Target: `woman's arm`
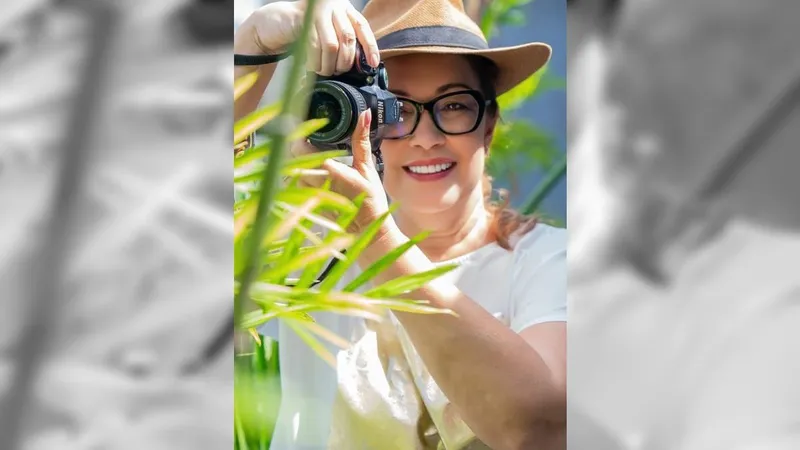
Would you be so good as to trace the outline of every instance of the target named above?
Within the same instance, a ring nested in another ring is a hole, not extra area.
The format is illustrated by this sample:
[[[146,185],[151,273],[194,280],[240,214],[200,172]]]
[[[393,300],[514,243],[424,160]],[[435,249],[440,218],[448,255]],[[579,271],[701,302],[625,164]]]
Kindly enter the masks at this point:
[[[482,441],[494,449],[566,449],[566,324],[562,322],[545,323],[531,326],[517,333],[500,322],[481,306],[463,294],[453,284],[434,282],[412,295],[415,299],[431,301],[432,306],[452,309],[459,316],[441,315],[424,315],[396,312],[424,363],[439,386],[459,412],[463,419]],[[418,248],[414,247],[375,281],[379,282],[435,268]],[[388,231],[366,251],[359,263],[365,267],[408,240],[396,228],[390,226]]]
[[[275,72],[278,63],[258,66],[234,66],[234,78],[237,79],[255,71],[259,72],[258,79],[254,86],[234,102],[234,121],[238,121],[257,108],[258,104]],[[259,55],[266,53],[259,40],[257,29],[258,21],[263,19],[263,12],[259,10],[245,20],[236,32],[234,38],[234,54]]]

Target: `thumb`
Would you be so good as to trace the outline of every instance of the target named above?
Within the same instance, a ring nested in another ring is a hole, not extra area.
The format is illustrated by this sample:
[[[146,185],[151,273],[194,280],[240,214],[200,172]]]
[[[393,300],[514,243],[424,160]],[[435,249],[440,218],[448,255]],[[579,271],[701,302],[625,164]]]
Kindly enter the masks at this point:
[[[359,118],[358,122],[353,134],[352,139],[353,167],[359,170],[366,168],[374,168],[370,138],[370,131],[372,119],[371,110],[367,109]]]

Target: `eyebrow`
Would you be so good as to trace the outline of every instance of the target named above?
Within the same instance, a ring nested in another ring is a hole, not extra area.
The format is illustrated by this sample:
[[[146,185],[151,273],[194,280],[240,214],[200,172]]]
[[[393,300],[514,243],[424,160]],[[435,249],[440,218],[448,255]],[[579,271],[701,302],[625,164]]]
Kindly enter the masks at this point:
[[[442,94],[450,90],[457,88],[471,90],[475,89],[467,84],[461,83],[448,83],[437,88],[435,92],[436,95]],[[410,97],[410,96],[406,91],[391,89],[394,94],[399,96]]]

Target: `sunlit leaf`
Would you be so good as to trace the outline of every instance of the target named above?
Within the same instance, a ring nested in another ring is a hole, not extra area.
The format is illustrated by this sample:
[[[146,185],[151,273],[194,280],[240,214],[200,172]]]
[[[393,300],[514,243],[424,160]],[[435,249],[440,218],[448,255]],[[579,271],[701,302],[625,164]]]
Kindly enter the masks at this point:
[[[312,119],[305,122],[299,125],[294,131],[290,133],[287,139],[291,142],[303,138],[305,138],[314,133],[318,131],[324,127],[329,123],[329,119]]]
[[[269,155],[270,147],[266,144],[261,144],[246,151],[242,154],[234,158],[234,169],[241,168],[253,163],[265,161]]]
[[[313,335],[304,328],[301,322],[297,322],[293,320],[285,320],[285,323],[322,359],[329,364],[332,368],[336,368],[336,362],[333,356]]]
[[[311,222],[328,230],[331,230],[337,232],[344,232],[344,230],[336,223],[321,216],[305,211],[283,202],[276,202],[276,205],[293,213],[299,211],[303,218]],[[319,201],[315,199],[315,201],[318,205]]]
[[[238,121],[234,126],[234,145],[239,143],[245,140],[253,133],[277,117],[281,109],[280,103],[276,103],[257,110],[249,114],[244,118]]]
[[[250,200],[244,202],[240,210],[234,214],[234,238],[236,241],[241,234],[247,226],[251,225],[256,215],[258,206],[256,200]]]
[[[304,254],[301,254],[289,261],[283,264],[277,265],[265,271],[259,279],[264,280],[274,280],[301,269],[314,262],[327,259],[338,254],[342,248],[347,248],[353,241],[353,237],[349,236],[341,236],[326,246],[316,247]]]
[[[425,232],[411,239],[405,243],[391,251],[363,271],[342,290],[346,292],[351,292],[355,291],[374,278],[395,262],[412,247],[418,244],[430,234]]]
[[[311,311],[319,308],[317,306],[309,304],[303,304],[282,308],[271,308],[267,311],[257,311],[246,314],[243,318],[241,325],[244,328],[253,328],[258,327],[269,321],[282,316],[288,316],[293,313]]]
[[[347,198],[339,194],[326,190],[311,188],[302,188],[297,187],[280,190],[275,200],[294,205],[299,205],[305,203],[310,198],[316,198],[320,203],[320,207],[330,208],[337,211],[352,213],[357,210],[353,203]]]
[[[346,349],[350,347],[350,343],[345,339],[336,334],[324,327],[316,323],[305,323],[304,326],[307,330],[313,333],[341,349]]]
[[[386,220],[396,208],[397,204],[392,204],[389,208],[389,210],[368,226],[361,234],[358,239],[348,250],[347,259],[339,262],[336,266],[332,268],[326,279],[319,284],[320,291],[328,291],[333,288],[340,279],[353,264],[355,264],[360,255],[372,242],[377,235]]]
[[[258,71],[254,71],[239,78],[234,81],[234,101],[238,100],[245,93],[255,84],[258,78]]]
[[[289,171],[295,169],[311,169],[320,167],[326,160],[349,155],[349,152],[341,150],[335,151],[325,151],[307,154],[294,157],[285,163],[283,169],[285,171]]]
[[[509,112],[517,109],[532,98],[536,92],[543,76],[548,67],[544,67],[504,94],[498,97],[497,101],[500,108],[503,112]]]
[[[430,282],[435,280],[457,268],[458,264],[444,265],[428,271],[408,275],[390,280],[377,287],[367,291],[364,295],[368,297],[387,298],[399,297],[421,288]]]
[[[268,243],[282,238],[288,234],[298,223],[309,215],[319,205],[319,201],[317,197],[311,197],[300,207],[290,212],[290,214],[282,220],[276,223],[265,233],[263,242]]]

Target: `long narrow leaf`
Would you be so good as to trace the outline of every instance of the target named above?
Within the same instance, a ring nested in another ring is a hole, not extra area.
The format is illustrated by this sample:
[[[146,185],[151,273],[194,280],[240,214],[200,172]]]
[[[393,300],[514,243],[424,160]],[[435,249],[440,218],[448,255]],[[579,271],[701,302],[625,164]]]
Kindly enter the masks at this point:
[[[325,207],[336,211],[352,213],[356,208],[351,200],[339,194],[327,190],[312,188],[287,188],[277,194],[275,200],[294,205],[304,204],[310,197],[316,197],[320,202],[320,207]]]
[[[340,249],[345,248],[353,242],[353,237],[345,235],[336,239],[328,245],[315,248],[305,254],[298,256],[284,264],[271,268],[259,277],[260,280],[265,281],[279,279],[312,263],[321,260],[337,255]]]
[[[300,278],[297,282],[295,286],[302,289],[307,288],[314,284],[323,271],[323,267],[333,262],[327,259],[321,259],[307,265]],[[324,246],[335,250],[335,252],[331,255],[338,260],[344,260],[346,257],[335,246],[331,245],[331,242],[339,237],[336,233],[328,233],[323,242],[318,246]]]
[[[289,134],[287,140],[290,141],[295,141],[306,137],[318,131],[324,127],[329,123],[329,119],[311,119],[299,125],[293,132]]]
[[[258,71],[254,71],[237,79],[236,79],[234,83],[234,101],[238,100],[243,95],[255,84],[258,78]]]
[[[250,450],[247,442],[246,435],[241,419],[241,414],[237,411],[241,408],[235,408],[234,417],[235,425],[235,429],[237,448],[239,450]]]
[[[316,323],[306,323],[302,325],[309,331],[325,340],[339,348],[344,350],[350,347],[350,343],[345,339],[335,333],[320,325]]]
[[[234,169],[239,169],[253,163],[264,161],[269,156],[270,148],[268,144],[261,144],[254,147],[234,159]]]
[[[252,200],[243,202],[242,208],[234,214],[234,239],[236,240],[242,233],[255,219],[257,211],[257,202]]]
[[[418,273],[396,278],[368,291],[364,295],[368,297],[387,298],[392,298],[404,295],[421,288],[430,282],[446,274],[459,267],[456,263],[437,267],[428,271]]]
[[[565,154],[548,172],[545,178],[535,190],[530,197],[525,203],[521,210],[525,214],[533,214],[552,191],[560,180],[566,175],[567,167],[567,156]]]
[[[283,321],[321,358],[328,363],[334,370],[336,366],[336,362],[334,357],[311,333],[304,329],[301,323],[290,320]]]
[[[319,308],[312,305],[297,305],[279,309],[273,308],[266,312],[258,312],[255,314],[250,313],[243,316],[241,327],[246,328],[253,328],[258,327],[267,322],[276,318],[299,312],[305,312],[312,311]]]
[[[294,228],[286,245],[282,249],[282,254],[280,259],[274,264],[278,267],[281,267],[289,263],[294,258],[301,253],[301,248],[305,240],[305,235],[303,232],[306,228],[312,226],[313,222],[311,220],[307,219],[300,223]],[[272,281],[275,282],[285,283],[285,279],[286,275],[282,275],[279,279]]]
[[[322,152],[312,153],[295,157],[287,161],[283,168],[284,171],[287,171],[297,169],[311,169],[320,167],[323,163],[329,159],[345,156],[349,154],[347,151],[324,151]]]
[[[318,206],[319,202],[318,198],[314,197],[310,197],[301,207],[290,212],[290,215],[281,220],[265,233],[263,243],[267,243],[276,240],[280,239],[287,235],[293,228],[297,226],[299,222],[313,211]]]
[[[386,220],[391,214],[396,207],[394,203],[388,211],[367,227],[361,234],[356,242],[348,249],[347,258],[345,261],[341,261],[331,270],[326,278],[319,285],[319,290],[324,292],[332,289],[346,272],[357,260],[360,255],[372,242]]]
[[[394,249],[363,271],[343,289],[346,292],[354,292],[374,278],[395,262],[412,247],[418,244],[430,234],[425,232],[409,240],[409,241]]]
[[[302,211],[303,218],[314,224],[333,231],[343,233],[344,231],[338,224],[318,215],[317,215]],[[300,209],[283,202],[276,202],[276,205],[287,210],[288,211],[294,213]],[[317,199],[316,204],[320,203]]]
[[[253,133],[277,117],[281,109],[281,103],[275,103],[257,110],[249,114],[245,117],[239,120],[234,126],[234,145],[239,143],[245,140]]]

